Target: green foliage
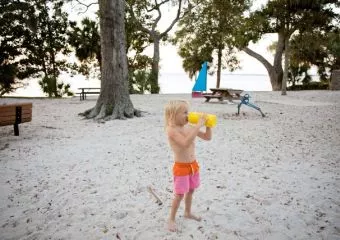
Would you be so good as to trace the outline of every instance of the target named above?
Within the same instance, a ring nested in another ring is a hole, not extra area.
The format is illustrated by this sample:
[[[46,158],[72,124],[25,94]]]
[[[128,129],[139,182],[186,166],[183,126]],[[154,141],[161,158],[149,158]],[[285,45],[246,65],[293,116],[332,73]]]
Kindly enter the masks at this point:
[[[130,93],[143,93],[150,90],[150,83],[146,84],[144,78],[149,79],[148,71],[151,67],[152,62],[152,58],[142,54],[146,47],[150,45],[149,37],[143,32],[139,30],[129,14],[127,12],[125,18],[125,27],[127,44],[126,47],[126,52],[129,53],[128,60],[128,68],[130,73],[129,78]],[[68,33],[70,45],[75,49],[76,56],[80,63],[81,64],[75,64],[71,67],[75,72],[80,73],[88,77],[93,71],[93,69],[97,69],[101,67],[100,36],[98,27],[98,23],[87,18],[86,18],[81,21],[80,27],[74,22],[71,23],[71,29]],[[99,77],[99,73],[93,75]]]
[[[66,13],[62,11],[63,1],[56,1],[34,0],[34,4],[36,20],[36,27],[35,34],[29,38],[29,43],[26,48],[25,55],[27,58],[27,63],[34,69],[38,76],[42,76],[43,78],[41,82],[49,82],[48,87],[42,87],[43,91],[51,97],[60,97],[60,93],[68,94],[68,92],[58,91],[58,77],[60,72],[67,69],[66,61],[57,56],[61,54],[66,55],[71,51],[67,47],[66,41],[68,24],[67,15]]]
[[[137,70],[129,73],[129,93],[132,94],[138,94],[151,93],[152,87],[158,91],[160,90],[158,85],[153,85],[155,82],[153,78],[155,78],[155,74],[152,74],[152,71],[148,70]]]
[[[92,74],[97,77],[99,76],[101,63],[100,37],[99,32],[98,23],[88,18],[84,18],[81,22],[80,28],[75,22],[70,22],[70,29],[68,32],[68,41],[70,45],[74,48],[76,57],[80,62],[80,64],[75,63],[72,68],[76,73],[80,73],[88,77]]]
[[[140,29],[139,24],[145,24],[144,22],[147,17],[146,14],[143,18],[141,15],[138,19],[140,20],[137,24],[135,18],[133,18],[129,11],[128,12],[128,8],[125,13],[125,20],[126,42],[126,51],[129,52],[135,51],[137,57],[139,55],[152,43],[152,41],[147,33],[146,33]]]
[[[295,63],[291,61],[290,63],[288,75],[288,82],[292,84],[292,86],[296,85],[297,83],[301,82],[304,84],[306,84],[310,82],[311,81],[311,77],[308,73],[308,71],[310,68],[310,66],[306,64]]]
[[[322,81],[329,81],[330,73],[333,69],[340,69],[340,33],[339,24],[333,24],[333,26],[329,26],[329,31],[324,31],[317,28],[307,32],[303,32],[292,36],[290,42],[290,61],[288,80],[293,85],[302,81],[304,84],[310,82],[311,78],[308,74],[308,70],[313,66],[317,67],[319,76]],[[271,52],[275,52],[277,46],[277,42],[272,43],[268,48]]]
[[[291,41],[291,52],[290,57],[291,67],[293,66],[302,65],[309,68],[312,66],[316,66],[318,69],[318,73],[322,81],[328,81],[330,77],[330,72],[334,69],[340,69],[340,29],[336,26],[328,32],[321,31],[316,29],[310,32],[305,32],[295,36],[294,35]]]
[[[126,34],[127,48],[126,50],[128,54],[129,83],[129,89],[130,93],[144,94],[146,92],[151,92],[151,78],[150,71],[152,64],[152,58],[142,53],[150,45],[152,41],[147,33],[141,30],[138,26],[128,10],[127,9],[125,16],[125,28]],[[140,20],[142,24],[144,20],[142,16]],[[142,8],[141,2],[137,5]],[[143,17],[148,18],[149,16],[146,15]]]
[[[31,15],[32,9],[28,3],[22,2],[17,2],[5,0],[0,0],[0,76],[0,96],[12,92],[19,87],[24,85],[21,80],[26,77],[24,66],[20,65],[20,57],[23,53],[23,49],[25,42],[25,37],[31,33],[28,27],[32,21],[31,20]]]
[[[0,65],[0,96],[13,91],[16,89],[16,85],[18,84],[16,80],[16,73],[18,72],[17,68],[15,64],[9,64],[3,63],[1,64]]]
[[[149,38],[149,44],[153,43],[154,52],[153,53],[153,62],[151,66],[151,70],[152,74],[151,79],[151,93],[158,93],[159,91],[158,78],[160,53],[159,48],[161,41],[167,41],[169,32],[178,21],[180,19],[190,10],[192,6],[190,1],[182,0],[162,1],[134,0],[126,1],[127,18],[131,18],[131,27],[136,28],[137,32],[141,32],[148,40]],[[166,5],[174,7],[175,6],[177,7],[177,11],[176,15],[163,32],[158,29],[160,21]]]
[[[203,39],[198,38],[194,38],[184,42],[184,41],[178,46],[179,50],[178,49],[178,53],[183,59],[183,67],[184,69],[188,74],[190,78],[193,78],[196,74],[201,68],[204,61],[212,62],[213,60],[212,54],[213,50],[211,46],[207,45],[203,45],[205,44],[199,42]]]
[[[192,78],[201,67],[202,62],[207,61],[212,62],[217,57],[217,64],[222,66],[224,68],[228,67],[233,70],[238,67],[238,61],[235,56],[234,45],[236,47],[235,38],[240,21],[242,21],[242,15],[249,6],[249,2],[241,0],[239,1],[215,0],[196,0],[192,2],[194,7],[191,10],[186,16],[179,21],[179,25],[173,42],[179,46],[179,54],[183,59],[183,68],[189,75]],[[222,51],[222,55],[221,59],[215,54],[219,51]]]
[[[311,82],[304,84],[300,84],[288,87],[287,86],[287,90],[325,90],[329,89],[329,85],[328,82]]]
[[[11,73],[14,78],[14,82],[12,81],[11,86],[14,86],[16,78],[21,79],[31,77],[35,77],[49,79],[57,79],[61,71],[66,70],[67,66],[66,61],[60,57],[69,53],[66,42],[66,30],[68,26],[67,14],[62,10],[64,0],[34,0],[25,2],[0,0],[1,13],[0,16],[1,39],[0,54],[1,58],[0,67],[11,65],[12,72],[5,71]],[[53,96],[58,96],[57,85],[51,89],[54,89]],[[58,81],[51,81],[56,84]]]
[[[64,84],[63,82],[57,81],[59,80],[52,76],[49,76],[51,77],[45,76],[43,79],[38,82],[42,89],[44,93],[48,94],[48,97],[57,97],[59,98],[65,96],[71,96],[75,95],[70,90],[70,84]]]
[[[146,92],[151,92],[151,76],[150,72],[143,70],[137,70],[133,72],[130,72],[129,77],[129,92],[132,94],[143,94]]]
[[[313,29],[321,27],[322,28],[330,24],[336,15],[329,4],[336,2],[333,0],[316,1],[282,0],[270,0],[263,8],[252,13],[250,15],[246,22],[247,27],[243,29],[246,34],[247,40],[252,40],[256,42],[259,38],[261,36],[266,33],[277,33],[282,31],[286,34],[292,34],[295,30],[299,30],[301,32],[309,31]],[[305,3],[309,1],[309,5]],[[289,28],[286,27],[288,23]]]
[[[282,56],[285,49],[284,45],[285,39],[292,37],[293,41],[296,39],[295,43],[291,41],[290,46],[291,55],[290,59],[294,66],[291,66],[291,76],[300,71],[296,69],[298,67],[312,65],[318,66],[321,79],[325,79],[325,70],[329,68],[329,64],[320,64],[326,58],[334,56],[335,51],[331,50],[332,53],[323,51],[322,49],[325,42],[316,40],[314,42],[315,36],[317,39],[319,34],[324,35],[337,29],[339,25],[339,15],[335,10],[335,5],[339,6],[339,2],[332,0],[326,0],[322,1],[316,0],[306,1],[296,0],[292,1],[284,0],[271,0],[263,8],[252,13],[243,23],[238,36],[239,49],[242,49],[247,46],[249,41],[257,42],[265,33],[278,33],[279,39],[275,49],[274,64],[271,66],[265,64],[268,72],[273,71],[277,74],[269,74],[272,76],[278,76],[276,80],[271,78],[272,85],[281,86],[282,78]],[[260,61],[264,63],[263,59],[255,56]],[[312,60],[313,58],[319,62],[319,64]],[[325,47],[330,50],[330,47]]]

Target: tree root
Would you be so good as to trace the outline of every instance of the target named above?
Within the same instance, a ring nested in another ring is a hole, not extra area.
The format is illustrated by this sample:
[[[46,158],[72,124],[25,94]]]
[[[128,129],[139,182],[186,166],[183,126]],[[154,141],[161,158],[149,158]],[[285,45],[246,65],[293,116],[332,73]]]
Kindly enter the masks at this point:
[[[86,112],[80,113],[78,115],[82,116],[87,119],[103,120],[108,121],[106,120],[120,119],[124,120],[128,118],[138,117],[142,117],[142,111],[136,109],[132,107],[120,106],[114,106],[114,107],[110,104],[106,104],[102,103],[104,104],[98,104],[94,107],[85,111]]]

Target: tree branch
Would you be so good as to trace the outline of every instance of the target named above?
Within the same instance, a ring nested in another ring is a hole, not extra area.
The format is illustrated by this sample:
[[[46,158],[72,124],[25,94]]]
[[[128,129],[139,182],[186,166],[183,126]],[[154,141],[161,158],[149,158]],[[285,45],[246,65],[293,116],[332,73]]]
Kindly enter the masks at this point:
[[[166,0],[162,2],[159,4],[158,5],[157,0],[155,0],[155,5],[154,9],[157,10],[158,14],[158,17],[157,17],[152,25],[152,30],[154,31],[156,27],[162,16],[162,14],[160,10],[160,6],[165,3],[169,1],[170,0]]]
[[[158,16],[153,23],[152,26],[151,30],[146,28],[138,21],[134,13],[133,8],[133,7],[126,2],[126,5],[129,12],[136,24],[138,24],[139,28],[143,31],[147,33],[151,36],[155,34],[156,33],[155,31],[156,27],[162,16],[160,9],[160,6],[170,1],[171,0],[165,0],[159,3],[155,0],[155,6],[150,9],[147,10],[148,12],[153,10],[157,10],[158,12]],[[159,35],[160,38],[164,37],[173,27],[180,18],[180,14],[181,14],[183,0],[179,0],[178,3],[178,8],[176,16],[169,26],[164,32]],[[189,0],[188,1],[188,6],[189,4],[187,11],[184,12],[182,16],[186,15],[192,8],[191,6],[192,6]]]
[[[84,12],[80,12],[78,13],[83,13],[87,12],[89,8],[93,5],[98,4],[98,2],[93,2],[89,4],[86,4],[79,1],[81,0],[75,0],[77,3],[87,8],[86,9]]]
[[[163,2],[157,3],[157,0],[155,0],[155,6],[149,9],[146,9],[148,13],[149,12],[153,12],[151,11],[159,9],[159,7],[165,3],[169,2],[171,0],[164,0]]]
[[[179,0],[179,4],[176,17],[172,22],[168,28],[162,33],[160,35],[161,39],[163,37],[171,30],[178,20],[179,20],[182,6],[182,0]],[[191,9],[191,6],[189,2],[189,6],[188,9],[184,14],[183,12],[183,16],[187,14]]]
[[[250,48],[247,47],[242,50],[247,53],[249,55],[253,57],[259,61],[265,66],[268,71],[268,72],[272,70],[273,66],[261,55],[250,49]]]
[[[128,4],[126,0],[126,8],[130,14],[134,22],[138,25],[141,30],[149,34],[150,35],[154,34],[152,32],[152,31],[144,27],[137,19],[134,13],[133,8],[133,7]]]

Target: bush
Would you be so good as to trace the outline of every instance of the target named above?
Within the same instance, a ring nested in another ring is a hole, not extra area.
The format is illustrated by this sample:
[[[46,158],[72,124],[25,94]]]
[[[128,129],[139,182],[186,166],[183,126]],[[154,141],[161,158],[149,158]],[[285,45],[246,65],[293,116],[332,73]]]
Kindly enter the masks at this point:
[[[133,72],[130,72],[129,75],[129,93],[132,94],[143,94],[146,92],[150,92],[151,90],[151,75],[148,71],[144,70],[137,70]]]
[[[70,90],[70,84],[65,84],[62,82],[58,82],[57,78],[45,76],[42,80],[39,81],[39,84],[44,93],[45,93],[49,96],[47,97],[62,97],[66,95],[67,96],[71,96],[75,95]]]
[[[287,87],[287,90],[293,90],[291,91],[298,90],[327,90],[329,89],[329,85],[328,82],[309,82],[309,83]]]

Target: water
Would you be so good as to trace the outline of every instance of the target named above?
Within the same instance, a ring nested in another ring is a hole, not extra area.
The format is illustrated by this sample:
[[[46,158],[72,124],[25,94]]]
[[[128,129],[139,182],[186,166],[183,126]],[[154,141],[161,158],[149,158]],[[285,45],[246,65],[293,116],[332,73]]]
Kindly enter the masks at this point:
[[[221,77],[220,88],[226,88],[241,89],[247,91],[271,91],[272,89],[270,82],[269,76],[262,74],[222,74]],[[159,81],[161,89],[161,93],[191,93],[195,80],[191,80],[188,76],[184,74],[169,73],[160,75]],[[208,75],[207,84],[207,89],[216,87],[216,76],[212,76]]]
[[[241,89],[247,91],[271,91],[271,84],[268,76],[264,74],[222,74],[221,79],[220,88],[226,88]],[[160,93],[166,94],[185,93],[191,93],[195,80],[191,80],[185,73],[161,73],[159,79],[160,89]],[[60,76],[60,80],[71,84],[71,91],[78,92],[78,87],[100,87],[100,80],[87,80],[82,76],[71,77],[66,74]],[[32,79],[27,82],[28,86],[24,88],[20,88],[15,92],[8,95],[12,96],[37,97],[41,97],[45,96],[41,90],[37,79]],[[207,84],[207,89],[216,87],[216,76],[212,76],[208,75]]]

